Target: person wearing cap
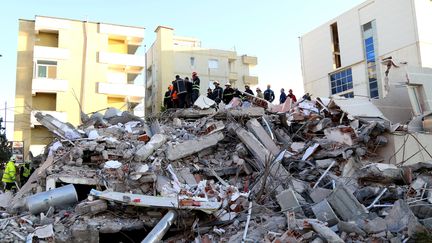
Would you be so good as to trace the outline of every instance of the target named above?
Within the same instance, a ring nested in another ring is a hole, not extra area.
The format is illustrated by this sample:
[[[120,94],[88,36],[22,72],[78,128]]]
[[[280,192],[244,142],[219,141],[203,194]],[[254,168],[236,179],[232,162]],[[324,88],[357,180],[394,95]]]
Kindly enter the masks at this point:
[[[3,185],[4,183],[4,189],[5,191],[14,189],[15,188],[16,180],[16,173],[15,160],[16,160],[15,156],[12,156],[9,161],[6,165],[4,171],[2,179]]]
[[[200,94],[200,80],[196,72],[193,72],[192,75],[192,103],[194,103],[198,98]]]
[[[293,94],[293,90],[291,89],[289,89],[289,93],[288,96],[293,102],[297,102],[296,96]]]
[[[267,84],[267,88],[264,92],[264,99],[271,103],[272,102],[274,101],[275,97],[274,93],[271,89],[270,83],[268,86]]]
[[[218,105],[222,100],[223,98],[223,92],[224,92],[222,87],[220,87],[220,83],[218,81],[214,81],[213,83],[215,86],[215,88],[213,90],[213,95],[212,93],[213,99]]]
[[[236,92],[235,91],[231,86],[231,85],[229,82],[225,84],[225,90],[223,92],[223,100],[225,104],[229,104],[230,102],[233,98]]]
[[[264,99],[264,96],[260,88],[258,88],[260,87],[256,88],[257,96],[259,98]]]
[[[281,89],[280,100],[279,98],[280,104],[286,103],[285,102],[287,98],[287,94],[286,96],[285,92],[283,88]]]

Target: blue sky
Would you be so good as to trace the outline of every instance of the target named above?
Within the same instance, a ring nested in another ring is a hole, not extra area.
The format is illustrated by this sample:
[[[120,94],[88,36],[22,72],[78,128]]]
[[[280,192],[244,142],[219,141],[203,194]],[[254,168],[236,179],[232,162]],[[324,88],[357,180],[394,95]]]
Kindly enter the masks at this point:
[[[303,93],[298,37],[364,1],[362,0],[303,0],[299,1],[279,0],[219,0],[215,1],[203,0],[153,0],[122,0],[20,0],[18,1],[3,1],[1,5],[0,22],[2,26],[0,41],[0,71],[1,75],[0,104],[0,117],[4,114],[4,101],[8,102],[8,108],[7,120],[13,120],[13,103],[15,91],[16,61],[16,55],[18,28],[18,19],[34,19],[34,15],[40,15],[128,25],[146,27],[145,44],[150,47],[155,37],[153,30],[159,25],[174,27],[176,35],[200,38],[203,47],[226,49],[234,49],[240,54],[254,55],[258,57],[258,64],[253,73],[259,76],[261,89],[270,82],[278,95],[281,87],[287,89],[292,88],[297,96]],[[8,123],[8,138],[12,140],[12,124]]]

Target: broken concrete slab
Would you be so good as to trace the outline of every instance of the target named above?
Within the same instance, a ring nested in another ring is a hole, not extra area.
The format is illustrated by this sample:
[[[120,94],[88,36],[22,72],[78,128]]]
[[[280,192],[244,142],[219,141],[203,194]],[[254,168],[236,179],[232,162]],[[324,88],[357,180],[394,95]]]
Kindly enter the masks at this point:
[[[111,201],[128,204],[128,205],[144,207],[166,208],[177,209],[183,209],[200,210],[208,213],[216,211],[223,205],[219,202],[202,201],[197,201],[191,198],[187,198],[181,199],[173,197],[161,197],[149,196],[138,194],[123,193],[115,192],[103,191],[99,191],[92,189],[89,194],[105,200]]]
[[[74,140],[82,137],[80,133],[70,124],[68,123],[64,123],[49,114],[45,114],[40,112],[35,113],[35,117],[39,123],[40,123],[53,133],[63,139],[71,140],[72,141]]]
[[[354,135],[350,132],[343,132],[342,129],[344,128],[336,127],[334,128],[328,128],[324,130],[324,133],[327,139],[333,141],[351,146],[354,144],[352,136],[353,137]]]
[[[167,158],[172,161],[183,158],[201,151],[208,148],[212,147],[218,144],[224,137],[223,133],[218,132],[212,134],[200,137],[196,140],[189,140],[179,144],[175,145],[169,145],[166,151]]]
[[[339,220],[337,216],[329,204],[327,200],[326,201],[325,199],[320,202],[312,206],[312,210],[316,216],[318,220],[322,221],[323,222],[327,222],[330,227],[337,224]]]
[[[216,102],[213,100],[208,98],[204,95],[200,95],[194,103],[194,106],[199,108],[200,109],[207,109],[216,105]]]
[[[143,161],[147,159],[154,151],[160,147],[166,142],[167,138],[167,136],[162,134],[157,134],[152,137],[148,143],[138,148],[135,154],[134,159],[136,161]]]
[[[327,169],[335,160],[336,159],[323,159],[321,160],[315,160],[315,165],[316,163],[317,168],[323,169]]]
[[[337,187],[327,199],[330,204],[335,211],[343,220],[347,221],[354,220],[368,212],[364,206],[358,202],[358,201],[350,191],[345,187],[345,186],[341,185]]]
[[[332,192],[332,190],[327,189],[318,187],[313,189],[312,189],[310,193],[309,194],[314,203],[318,203],[322,201],[324,199],[328,197]]]
[[[104,200],[95,200],[93,201],[83,202],[79,204],[75,207],[75,212],[79,214],[95,214],[107,210],[107,202]]]
[[[276,199],[281,208],[282,212],[289,212],[287,211],[295,212],[303,215],[303,211],[297,198],[294,191],[290,189],[283,191],[276,196]]]
[[[419,232],[425,232],[426,228],[422,225],[421,225],[416,217],[410,209],[407,203],[401,199],[398,199],[394,204],[392,208],[389,212],[385,219],[387,223],[387,227],[389,231],[394,233],[401,232],[405,230],[408,230],[408,235],[412,237],[415,234]]]
[[[278,148],[274,141],[273,141],[269,135],[258,121],[257,119],[250,119],[246,124],[248,130],[252,132],[259,141],[271,152],[273,156],[275,156],[280,152],[280,148]]]
[[[318,222],[310,221],[308,221],[308,222],[317,233],[329,242],[336,243],[344,243],[344,241],[333,231],[328,227]]]

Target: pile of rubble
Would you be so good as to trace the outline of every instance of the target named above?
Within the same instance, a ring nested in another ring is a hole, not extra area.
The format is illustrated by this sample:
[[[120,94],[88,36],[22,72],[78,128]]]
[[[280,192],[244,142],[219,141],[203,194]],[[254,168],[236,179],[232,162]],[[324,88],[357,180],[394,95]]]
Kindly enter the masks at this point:
[[[234,99],[228,106],[216,110],[196,104],[200,109],[171,110],[145,121],[128,113],[109,108],[104,115],[95,112],[91,117],[82,116],[83,124],[77,128],[59,121],[47,114],[35,114],[38,121],[56,135],[57,139],[47,148],[40,166],[16,195],[2,194],[0,200],[3,210],[0,221],[0,240],[7,242],[21,241],[90,242],[160,242],[283,242],[430,242],[432,225],[432,187],[431,164],[424,161],[410,165],[388,163],[389,157],[379,152],[390,143],[387,135],[398,130],[404,132],[407,126],[393,125],[368,101],[318,99],[274,106],[251,96],[248,103]]]

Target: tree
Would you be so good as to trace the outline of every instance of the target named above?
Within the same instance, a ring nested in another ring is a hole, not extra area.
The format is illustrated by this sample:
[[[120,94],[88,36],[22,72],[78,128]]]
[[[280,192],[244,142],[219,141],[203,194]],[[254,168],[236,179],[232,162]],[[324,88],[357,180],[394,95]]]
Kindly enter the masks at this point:
[[[8,141],[6,136],[6,132],[4,127],[2,126],[1,125],[3,122],[3,118],[0,117],[0,161],[2,163],[7,162],[10,158],[12,154],[12,150],[11,145]]]

